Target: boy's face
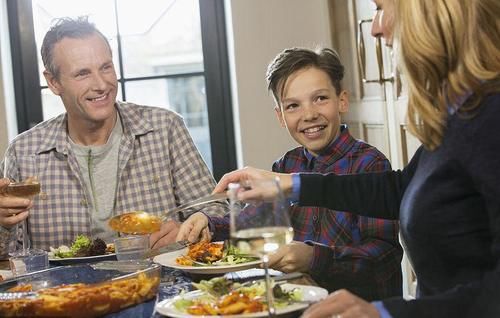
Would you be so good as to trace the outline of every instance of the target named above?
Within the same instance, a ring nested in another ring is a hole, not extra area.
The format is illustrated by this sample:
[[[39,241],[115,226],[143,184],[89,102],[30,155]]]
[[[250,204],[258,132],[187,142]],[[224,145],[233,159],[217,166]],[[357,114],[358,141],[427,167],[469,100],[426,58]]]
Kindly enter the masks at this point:
[[[288,78],[281,94],[280,107],[276,107],[277,116],[282,126],[287,128],[292,137],[314,155],[316,155],[340,135],[340,125],[341,121],[340,114],[348,111],[348,100],[347,91],[342,91],[338,97],[336,91],[327,73],[317,68],[311,67],[296,71]]]

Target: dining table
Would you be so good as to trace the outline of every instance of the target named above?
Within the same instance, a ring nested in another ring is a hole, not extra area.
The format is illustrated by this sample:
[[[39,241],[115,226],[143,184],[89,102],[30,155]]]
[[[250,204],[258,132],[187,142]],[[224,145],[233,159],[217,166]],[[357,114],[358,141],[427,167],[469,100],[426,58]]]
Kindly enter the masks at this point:
[[[155,298],[137,305],[129,307],[121,311],[106,315],[105,318],[158,318],[165,317],[154,310],[157,303],[169,298],[172,298],[184,292],[193,290],[192,282],[197,282],[203,279],[210,279],[215,275],[190,274],[177,269],[162,266],[161,280],[157,294]],[[291,283],[302,285],[318,286],[308,274],[304,274],[300,277],[289,281]],[[252,279],[252,276],[245,273],[252,270],[225,274],[231,279],[244,280]],[[9,270],[9,262],[1,259],[0,264],[0,270]],[[286,317],[296,317],[300,316],[300,312],[296,312],[291,314],[286,315]]]

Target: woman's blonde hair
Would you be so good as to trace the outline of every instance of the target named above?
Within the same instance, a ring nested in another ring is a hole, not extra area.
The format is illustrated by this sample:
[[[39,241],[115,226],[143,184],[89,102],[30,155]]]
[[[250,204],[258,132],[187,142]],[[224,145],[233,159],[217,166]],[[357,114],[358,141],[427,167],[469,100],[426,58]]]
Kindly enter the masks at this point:
[[[499,90],[498,82],[500,69],[500,0],[395,0],[396,20],[396,36],[399,47],[399,57],[408,83],[409,97],[407,118],[410,131],[429,149],[434,149],[441,144],[449,109],[448,105],[457,103],[460,98],[469,92],[478,93],[483,85],[492,81],[496,83],[495,90]],[[478,102],[466,107],[468,112],[478,107]]]

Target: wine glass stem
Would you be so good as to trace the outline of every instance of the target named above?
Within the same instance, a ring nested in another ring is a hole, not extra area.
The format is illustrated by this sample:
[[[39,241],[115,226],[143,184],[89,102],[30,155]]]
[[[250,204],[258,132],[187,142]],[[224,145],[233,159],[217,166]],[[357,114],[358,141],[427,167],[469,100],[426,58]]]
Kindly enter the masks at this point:
[[[268,311],[269,317],[274,317],[275,315],[274,299],[273,295],[273,291],[271,287],[271,282],[269,274],[269,258],[267,254],[264,254],[262,257],[263,264],[265,272],[265,280],[266,294],[266,298],[268,306]]]
[[[22,237],[23,237],[22,241],[22,245],[23,253],[30,249],[30,240],[28,235],[27,226],[27,221],[26,219],[22,221]]]

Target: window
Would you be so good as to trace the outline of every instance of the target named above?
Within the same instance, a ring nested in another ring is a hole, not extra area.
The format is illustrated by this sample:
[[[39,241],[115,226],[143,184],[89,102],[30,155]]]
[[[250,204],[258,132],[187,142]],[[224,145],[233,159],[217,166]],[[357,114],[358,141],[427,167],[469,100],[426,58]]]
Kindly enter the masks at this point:
[[[9,25],[12,51],[15,88],[19,133],[39,122],[64,112],[64,108],[58,96],[53,95],[47,87],[42,74],[43,66],[39,52],[43,37],[55,18],[67,16],[73,17],[87,15],[110,41],[120,85],[118,99],[151,106],[168,107],[182,115],[199,150],[217,179],[227,171],[236,168],[236,160],[229,89],[229,78],[225,37],[223,0],[94,0],[78,1],[56,0],[8,0]]]

